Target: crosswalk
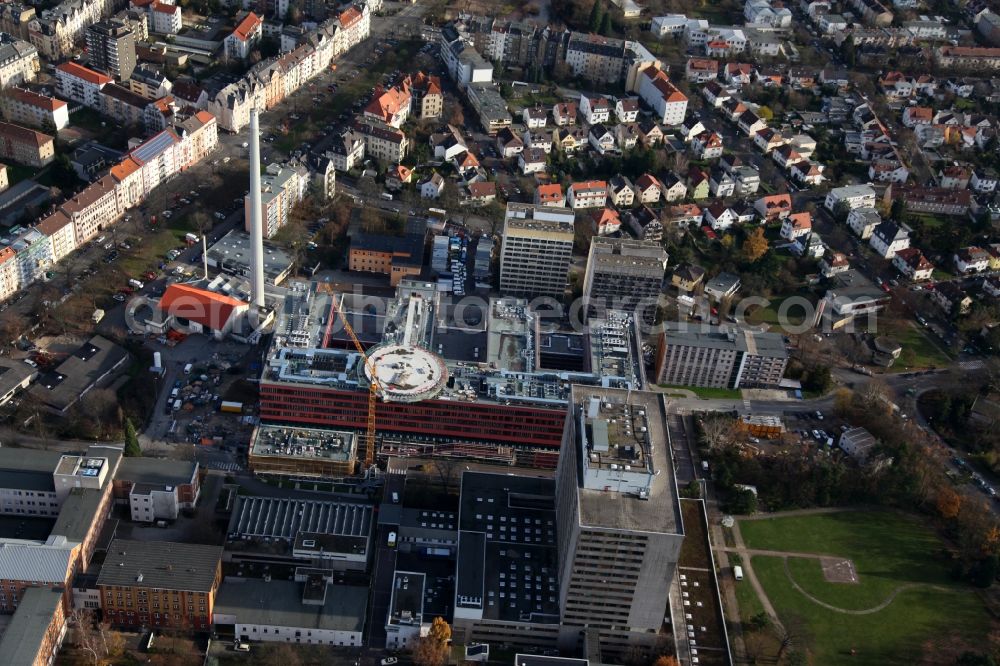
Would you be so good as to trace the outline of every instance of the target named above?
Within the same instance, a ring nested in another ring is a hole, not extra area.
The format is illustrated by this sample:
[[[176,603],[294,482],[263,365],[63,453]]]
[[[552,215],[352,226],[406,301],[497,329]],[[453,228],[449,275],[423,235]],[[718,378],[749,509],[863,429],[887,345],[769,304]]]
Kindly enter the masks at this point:
[[[232,462],[209,461],[206,466],[210,469],[215,469],[225,471],[239,471],[243,468],[239,463]]]

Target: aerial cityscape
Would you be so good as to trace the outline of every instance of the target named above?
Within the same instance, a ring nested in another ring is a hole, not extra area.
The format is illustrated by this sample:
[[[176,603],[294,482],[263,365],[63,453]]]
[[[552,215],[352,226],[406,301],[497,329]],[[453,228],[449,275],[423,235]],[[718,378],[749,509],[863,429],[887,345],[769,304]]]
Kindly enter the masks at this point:
[[[277,0],[40,0],[0,6],[0,666],[440,666],[478,663],[511,666],[742,666],[1000,665],[1000,6],[980,0]]]

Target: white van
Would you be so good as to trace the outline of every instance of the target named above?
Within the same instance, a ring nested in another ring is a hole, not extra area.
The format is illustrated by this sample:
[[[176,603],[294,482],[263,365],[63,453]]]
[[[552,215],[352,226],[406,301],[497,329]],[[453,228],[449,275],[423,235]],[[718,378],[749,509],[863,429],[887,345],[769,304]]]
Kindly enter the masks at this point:
[[[387,546],[391,548],[396,546],[397,536],[395,532],[389,532],[387,542]]]
[[[734,577],[736,581],[743,581],[743,571],[741,565],[735,565],[733,568]]]
[[[238,652],[250,652],[250,646],[248,642],[244,641],[236,641],[234,644],[234,650]]]
[[[187,364],[186,364],[183,370],[183,371],[185,375],[190,374],[193,368],[193,364],[189,363]]]

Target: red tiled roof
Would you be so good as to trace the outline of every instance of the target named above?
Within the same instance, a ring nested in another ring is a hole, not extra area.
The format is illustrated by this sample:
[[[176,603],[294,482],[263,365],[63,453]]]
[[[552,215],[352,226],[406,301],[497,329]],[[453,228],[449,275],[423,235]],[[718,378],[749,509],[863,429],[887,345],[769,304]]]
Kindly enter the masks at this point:
[[[67,106],[66,102],[36,93],[32,91],[16,87],[12,87],[10,91],[11,96],[23,103],[50,111]]]
[[[180,9],[175,5],[173,5],[162,2],[157,2],[152,3],[152,10],[158,12],[168,14],[174,14]]]
[[[121,162],[117,164],[110,169],[110,175],[119,182],[121,182],[130,175],[141,168],[139,164],[129,156]]]
[[[158,305],[160,310],[176,317],[198,323],[213,330],[222,330],[237,309],[247,306],[247,303],[231,297],[183,284],[173,284],[168,287]]]
[[[111,78],[105,75],[72,62],[66,62],[57,66],[56,69],[78,78],[82,79],[92,84],[101,85],[107,84],[112,82]]]
[[[262,23],[260,18],[255,13],[251,12],[236,26],[232,34],[242,41],[247,41],[253,33]]]
[[[538,199],[543,202],[560,200],[563,198],[562,187],[558,184],[548,184],[546,185],[540,185],[537,189]]]
[[[15,255],[15,251],[9,247],[5,247],[0,250],[0,264],[1,264],[9,260],[14,259]]]

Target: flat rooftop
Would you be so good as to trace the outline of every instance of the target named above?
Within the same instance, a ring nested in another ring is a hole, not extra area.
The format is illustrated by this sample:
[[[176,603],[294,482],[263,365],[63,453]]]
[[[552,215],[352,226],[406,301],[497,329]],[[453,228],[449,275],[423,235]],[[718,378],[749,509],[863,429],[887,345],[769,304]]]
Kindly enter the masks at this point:
[[[228,539],[233,540],[261,540],[266,541],[281,540],[294,545],[296,549],[310,550],[321,548],[326,552],[361,554],[365,552],[368,546],[373,518],[372,506],[360,503],[252,496],[240,496],[234,508],[228,528]]]
[[[516,622],[559,623],[558,563],[556,542],[555,483],[550,479],[465,471],[462,477],[459,526],[459,545],[456,582],[456,607],[481,611],[484,619]]]
[[[209,263],[223,271],[237,275],[249,275],[252,258],[252,248],[249,234],[235,228],[210,247],[207,252]],[[264,268],[266,281],[272,284],[280,284],[290,271],[293,262],[291,258],[280,246],[265,240],[263,244],[264,248]]]
[[[353,432],[266,425],[260,425],[257,429],[251,445],[252,456],[283,458],[289,457],[347,462],[353,459],[357,438]]]
[[[86,392],[109,376],[112,372],[124,365],[129,357],[126,350],[102,336],[94,336],[69,356],[52,371],[41,374],[31,389],[31,394],[54,409],[64,411],[77,402]]]
[[[779,358],[786,358],[788,354],[782,336],[775,333],[760,333],[746,329],[741,329],[681,323],[664,326],[664,341],[667,345],[688,346],[747,352],[755,355]]]
[[[116,478],[137,483],[161,486],[174,486],[189,483],[197,471],[198,465],[195,461],[174,460],[162,458],[140,457],[130,457],[121,459]]]
[[[110,545],[98,579],[98,586],[113,585],[127,587],[137,586],[170,590],[209,592],[215,582],[223,551],[222,547],[162,541],[140,541],[116,539]]]
[[[290,581],[245,579],[241,580],[228,579],[220,586],[213,612],[216,616],[233,616],[238,623],[293,628],[359,632],[363,627],[367,609],[368,587],[328,584],[324,604],[303,604],[303,584]]]
[[[670,454],[671,446],[666,426],[666,409],[662,395],[656,393],[580,386],[573,386],[572,399],[575,426],[578,467],[578,500],[581,525],[597,527],[676,534],[683,533],[675,474]]]
[[[26,589],[18,602],[16,610],[0,639],[0,662],[7,666],[35,666],[43,649],[50,624],[58,606],[62,603],[64,590],[60,588],[39,587]]]

